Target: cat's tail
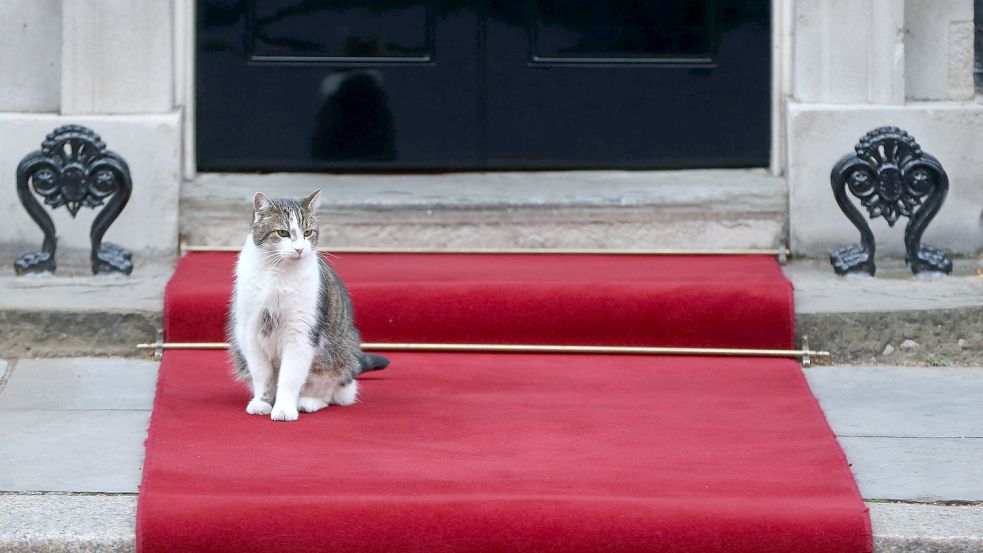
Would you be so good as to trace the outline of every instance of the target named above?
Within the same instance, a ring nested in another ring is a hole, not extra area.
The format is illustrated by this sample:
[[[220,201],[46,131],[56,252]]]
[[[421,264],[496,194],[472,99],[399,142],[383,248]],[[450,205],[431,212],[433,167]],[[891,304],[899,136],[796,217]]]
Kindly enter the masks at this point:
[[[360,361],[359,373],[361,373],[385,369],[390,363],[389,359],[381,355],[364,353],[360,356],[359,363]]]

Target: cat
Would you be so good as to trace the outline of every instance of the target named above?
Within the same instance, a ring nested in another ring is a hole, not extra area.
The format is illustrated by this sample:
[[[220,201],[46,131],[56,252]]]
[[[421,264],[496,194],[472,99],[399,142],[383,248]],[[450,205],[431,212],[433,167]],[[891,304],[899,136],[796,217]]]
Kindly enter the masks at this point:
[[[272,199],[260,192],[254,195],[252,225],[235,265],[235,281],[228,320],[227,333],[236,377],[250,383],[253,395],[246,408],[248,414],[268,415],[275,421],[294,421],[301,412],[315,412],[331,404],[350,405],[357,401],[358,383],[355,377],[361,372],[385,368],[389,361],[383,356],[364,354],[360,348],[360,336],[353,323],[353,308],[346,288],[336,273],[316,251],[319,233],[316,215],[321,189],[302,199]]]

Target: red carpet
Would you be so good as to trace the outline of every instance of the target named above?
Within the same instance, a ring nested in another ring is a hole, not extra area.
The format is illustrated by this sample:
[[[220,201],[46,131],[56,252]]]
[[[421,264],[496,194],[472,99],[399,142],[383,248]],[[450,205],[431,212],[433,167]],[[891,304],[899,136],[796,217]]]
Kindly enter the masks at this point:
[[[774,259],[765,256],[713,257],[522,255],[414,255],[346,254],[330,260],[352,292],[356,310],[356,321],[365,342],[402,342],[651,345],[705,347],[793,348],[794,338],[791,284],[786,280]],[[183,257],[168,288],[165,306],[165,335],[169,341],[224,341],[224,325],[235,257],[226,253],[197,253]]]
[[[872,550],[868,518],[844,458],[794,360],[573,355],[391,353],[391,368],[362,377],[362,401],[351,407],[332,407],[289,424],[244,414],[248,393],[230,379],[225,352],[171,351],[162,361],[138,511],[138,547],[141,552],[174,551],[684,551],[864,552]],[[447,257],[346,255],[334,262],[353,290],[358,318],[367,340],[542,342],[787,347],[792,343],[790,287],[773,261],[762,258]],[[184,258],[166,294],[167,340],[222,340],[220,329],[230,284],[231,255],[197,254]]]

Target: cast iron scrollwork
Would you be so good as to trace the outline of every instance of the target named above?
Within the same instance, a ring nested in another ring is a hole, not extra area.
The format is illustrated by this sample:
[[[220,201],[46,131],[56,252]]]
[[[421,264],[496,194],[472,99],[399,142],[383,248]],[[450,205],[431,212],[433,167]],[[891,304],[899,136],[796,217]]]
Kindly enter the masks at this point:
[[[55,271],[57,238],[54,223],[35,195],[43,199],[44,203],[54,209],[64,206],[74,219],[81,207],[93,208],[106,204],[96,216],[90,231],[92,270],[94,274],[112,272],[130,274],[133,268],[131,253],[117,245],[102,242],[103,236],[128,202],[132,188],[130,173],[126,163],[119,155],[106,149],[105,143],[92,131],[82,126],[68,125],[56,129],[46,137],[39,150],[27,155],[18,166],[16,174],[17,190],[20,201],[44,234],[42,250],[23,255],[14,262],[16,273]]]
[[[930,272],[951,273],[952,263],[939,248],[921,243],[922,235],[943,204],[949,187],[948,178],[940,162],[934,157],[923,152],[913,137],[898,127],[881,127],[868,132],[855,147],[855,153],[844,157],[834,167],[831,174],[831,184],[836,201],[843,212],[860,232],[860,243],[844,246],[831,254],[830,259],[837,274],[864,272],[874,275],[876,270],[874,259],[876,248],[874,236],[863,214],[848,198],[847,191],[858,199],[872,220],[882,216],[891,227],[901,216],[910,218],[905,231],[906,261],[913,273]]]

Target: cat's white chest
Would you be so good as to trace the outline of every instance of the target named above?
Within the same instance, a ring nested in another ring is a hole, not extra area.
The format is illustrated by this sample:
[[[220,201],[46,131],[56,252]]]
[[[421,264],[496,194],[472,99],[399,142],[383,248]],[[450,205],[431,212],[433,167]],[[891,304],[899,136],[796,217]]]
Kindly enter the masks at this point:
[[[234,310],[237,337],[242,343],[255,342],[272,359],[281,359],[284,348],[299,340],[307,340],[316,321],[319,280],[317,266],[311,259],[299,262],[294,266],[273,270],[258,261],[256,253],[247,246],[241,255],[236,267],[236,284]]]

